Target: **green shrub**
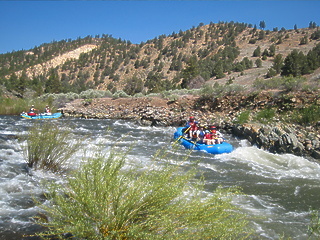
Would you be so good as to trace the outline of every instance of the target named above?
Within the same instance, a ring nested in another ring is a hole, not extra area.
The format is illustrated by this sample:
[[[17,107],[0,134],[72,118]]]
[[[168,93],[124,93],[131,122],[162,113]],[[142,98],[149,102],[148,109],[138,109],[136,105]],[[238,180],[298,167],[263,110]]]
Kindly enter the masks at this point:
[[[236,121],[234,122],[241,124],[247,123],[249,120],[250,115],[250,111],[248,110],[241,112],[238,116]]]
[[[115,99],[120,98],[126,98],[130,97],[128,94],[121,90],[116,91],[113,95],[114,100]]]
[[[255,120],[256,120],[262,123],[265,123],[269,122],[275,117],[276,113],[274,109],[270,108],[266,108],[261,110],[256,113]]]
[[[233,196],[241,194],[237,188],[231,188],[227,189],[217,188],[213,195],[204,197],[203,184],[200,180],[193,184],[191,182],[196,173],[195,167],[186,172],[181,172],[180,167],[169,164],[147,166],[144,170],[134,167],[128,167],[125,163],[126,155],[112,151],[108,157],[100,155],[91,158],[77,171],[71,176],[67,177],[65,185],[50,186],[47,197],[51,200],[51,205],[42,205],[41,208],[46,212],[49,222],[38,220],[50,230],[38,235],[49,238],[53,235],[58,236],[68,233],[77,239],[191,239],[240,239],[248,238],[247,223],[246,216],[240,212],[238,208],[231,203]]]
[[[99,90],[90,89],[85,91],[84,91],[80,93],[80,98],[88,99],[91,98],[99,98],[108,97],[112,97],[112,93],[108,90],[107,91]]]
[[[245,88],[243,86],[235,84],[228,85],[224,85],[214,84],[214,86],[208,85],[207,85],[203,88],[202,88],[200,93],[201,97],[205,98],[220,97],[228,95],[234,95],[240,92],[244,92],[245,90]]]
[[[310,125],[314,124],[319,121],[320,121],[320,106],[319,106],[315,104],[304,108],[295,110],[292,115],[292,120],[300,124],[305,125]]]
[[[48,122],[36,121],[33,125],[28,131],[28,134],[26,138],[26,144],[23,148],[25,156],[26,157],[28,166],[37,169],[41,169],[50,170],[56,172],[61,170],[61,165],[67,161],[79,148],[80,146],[79,142],[70,141],[71,139],[71,131],[61,127],[58,123],[52,122]]]
[[[297,91],[305,88],[306,79],[301,77],[285,77],[283,78],[284,84],[284,90],[289,91]]]
[[[273,77],[275,78],[261,79],[256,79],[253,84],[254,87],[258,89],[264,90],[271,89],[277,89],[282,90],[287,92],[292,91],[304,90],[308,90],[309,88],[305,78],[297,77]],[[273,70],[275,69],[271,68],[268,70],[275,71]],[[268,71],[267,76],[269,73]]]

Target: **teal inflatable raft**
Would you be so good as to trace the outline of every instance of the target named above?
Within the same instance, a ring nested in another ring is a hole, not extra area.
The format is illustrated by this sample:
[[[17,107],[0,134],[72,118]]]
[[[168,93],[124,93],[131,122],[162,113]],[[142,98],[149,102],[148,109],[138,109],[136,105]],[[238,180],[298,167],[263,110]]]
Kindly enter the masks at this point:
[[[59,113],[48,114],[42,113],[44,114],[37,114],[31,115],[27,113],[23,113],[20,115],[22,118],[29,119],[57,119],[61,117],[62,115],[62,113],[58,112]]]

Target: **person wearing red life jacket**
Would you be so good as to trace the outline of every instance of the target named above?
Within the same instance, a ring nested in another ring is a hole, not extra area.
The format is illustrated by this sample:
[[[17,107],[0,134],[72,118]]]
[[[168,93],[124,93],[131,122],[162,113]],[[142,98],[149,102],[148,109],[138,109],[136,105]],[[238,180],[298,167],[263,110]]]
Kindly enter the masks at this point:
[[[203,142],[207,145],[213,145],[214,143],[213,135],[212,134],[209,130],[205,130],[205,134],[203,140]]]
[[[32,116],[36,116],[37,114],[35,112],[37,109],[34,108],[34,105],[32,105],[28,113],[27,114],[27,115]]]
[[[198,121],[195,121],[195,119],[192,115],[189,119],[189,120],[186,124],[186,128],[190,130],[187,131],[188,135],[188,137],[191,138],[193,137],[194,132],[196,132],[198,128],[197,123],[198,125]]]
[[[215,126],[211,126],[210,129],[212,135],[212,139],[213,138],[215,143],[217,144],[221,144],[223,141],[223,137],[221,133],[217,130]]]

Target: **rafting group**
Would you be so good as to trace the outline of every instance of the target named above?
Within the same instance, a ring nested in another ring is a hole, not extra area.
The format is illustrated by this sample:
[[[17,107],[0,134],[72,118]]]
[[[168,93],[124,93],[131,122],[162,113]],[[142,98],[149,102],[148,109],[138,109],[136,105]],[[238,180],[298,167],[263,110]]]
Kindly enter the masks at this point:
[[[187,122],[185,128],[182,130],[184,135],[183,137],[193,142],[208,145],[221,144],[224,140],[222,134],[217,130],[215,126],[206,126],[202,125],[197,121],[195,121],[195,119],[192,115]]]
[[[23,113],[21,114],[25,114],[32,117],[35,116],[39,115],[35,112],[39,110],[35,109],[34,105],[32,105],[27,113]],[[46,107],[47,108],[45,108],[43,113],[40,113],[40,115],[52,115],[50,108],[47,104]]]
[[[36,113],[40,111],[36,109],[35,108],[33,104],[28,112],[24,112],[20,114],[21,117],[27,119],[57,119],[61,117],[62,116],[62,112],[52,113],[48,105],[46,107],[42,113]]]

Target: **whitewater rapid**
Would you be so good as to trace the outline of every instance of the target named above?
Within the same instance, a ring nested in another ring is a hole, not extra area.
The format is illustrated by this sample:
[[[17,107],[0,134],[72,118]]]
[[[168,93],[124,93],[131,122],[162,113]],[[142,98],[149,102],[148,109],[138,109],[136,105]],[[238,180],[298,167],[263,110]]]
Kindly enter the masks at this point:
[[[174,144],[172,137],[175,131],[175,127],[146,127],[137,125],[133,122],[121,120],[75,119],[62,119],[58,121],[73,130],[74,139],[81,139],[83,147],[67,162],[65,167],[69,169],[76,169],[84,159],[84,155],[89,155],[97,150],[107,153],[113,148],[123,152],[129,150],[127,157],[128,164],[135,164],[144,167],[150,164],[153,158],[159,151],[162,153],[166,152],[167,161],[187,167],[195,162],[205,178],[205,191],[210,194],[218,186],[226,187],[237,186],[241,188],[244,194],[234,198],[233,203],[241,208],[250,218],[251,225],[255,228],[256,232],[254,239],[278,239],[284,236],[293,239],[309,239],[307,230],[310,219],[310,209],[320,209],[320,164],[309,159],[288,154],[279,155],[266,152],[250,145],[247,141],[237,139],[229,135],[225,136],[228,141],[233,144],[235,150],[229,154],[213,155],[198,151],[190,152],[178,144]],[[32,121],[22,120],[18,117],[0,115],[0,239],[23,239],[23,234],[29,234],[41,230],[41,227],[34,224],[33,217],[37,215],[39,210],[34,203],[34,198],[46,201],[42,198],[44,192],[42,182],[46,180],[63,181],[62,176],[45,171],[36,171],[28,169],[22,149],[24,142],[18,137],[27,134],[27,128],[32,125]]]

